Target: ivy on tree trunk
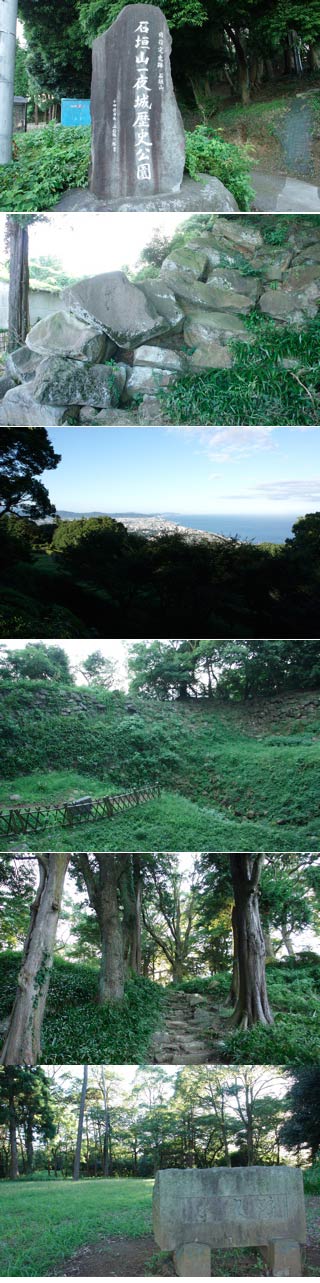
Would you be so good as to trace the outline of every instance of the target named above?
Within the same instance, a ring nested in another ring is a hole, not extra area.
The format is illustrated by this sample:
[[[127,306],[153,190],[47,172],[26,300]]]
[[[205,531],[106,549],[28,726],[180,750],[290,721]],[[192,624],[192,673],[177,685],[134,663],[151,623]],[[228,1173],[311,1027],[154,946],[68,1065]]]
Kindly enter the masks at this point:
[[[8,1030],[0,1058],[0,1063],[4,1065],[13,1065],[22,1064],[34,1066],[39,1062],[41,1050],[41,1035],[55,946],[56,935],[66,871],[71,857],[70,853],[56,852],[45,855],[37,855],[39,870],[39,883],[35,899],[31,910],[31,919],[18,980],[16,997],[12,1011]]]

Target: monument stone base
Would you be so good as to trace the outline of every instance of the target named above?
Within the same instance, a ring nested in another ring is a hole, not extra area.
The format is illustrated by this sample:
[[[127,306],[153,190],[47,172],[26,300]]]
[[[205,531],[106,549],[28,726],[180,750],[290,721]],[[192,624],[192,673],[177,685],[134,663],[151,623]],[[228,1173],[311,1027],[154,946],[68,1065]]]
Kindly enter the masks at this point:
[[[207,174],[201,174],[197,181],[184,174],[180,192],[156,195],[139,201],[133,200],[104,201],[98,198],[88,189],[71,189],[65,193],[55,207],[56,210],[67,212],[191,212],[212,212],[230,213],[239,212],[239,208],[233,196],[220,180]]]

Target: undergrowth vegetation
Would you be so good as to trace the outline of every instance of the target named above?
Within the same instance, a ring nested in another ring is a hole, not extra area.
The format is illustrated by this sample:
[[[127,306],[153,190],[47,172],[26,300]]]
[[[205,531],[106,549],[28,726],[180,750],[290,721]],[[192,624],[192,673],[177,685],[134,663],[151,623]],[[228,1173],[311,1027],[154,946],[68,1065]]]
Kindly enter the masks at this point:
[[[277,326],[254,311],[246,323],[254,341],[253,345],[237,341],[231,344],[235,360],[230,370],[214,370],[197,375],[182,376],[159,395],[168,421],[177,424],[200,424],[216,423],[240,426],[244,424],[274,426],[319,424],[319,360],[320,318],[309,322],[302,331],[289,325]],[[284,362],[292,362],[292,368],[287,368]]]
[[[84,188],[88,186],[89,178],[91,127],[67,127],[51,123],[25,134],[16,134],[14,147],[16,159],[2,170],[0,183],[0,209],[7,211],[39,211],[53,208],[68,188]],[[252,202],[253,192],[248,178],[249,160],[248,149],[215,137],[210,128],[198,126],[192,133],[186,133],[186,170],[195,178],[199,171],[207,172],[220,179],[231,191],[240,208],[246,210]]]
[[[161,1012],[163,1001],[163,992],[160,986],[145,978],[135,976],[127,980],[124,999],[121,1003],[113,1005],[109,1003],[99,1006],[97,1001],[98,969],[95,964],[73,964],[58,958],[54,963],[50,983],[43,1034],[42,1061],[49,1063],[71,1063],[138,1064],[147,1059],[148,1048],[153,1030],[161,1023]],[[22,958],[16,953],[0,955],[1,1020],[9,1015],[13,1004],[19,967]]]

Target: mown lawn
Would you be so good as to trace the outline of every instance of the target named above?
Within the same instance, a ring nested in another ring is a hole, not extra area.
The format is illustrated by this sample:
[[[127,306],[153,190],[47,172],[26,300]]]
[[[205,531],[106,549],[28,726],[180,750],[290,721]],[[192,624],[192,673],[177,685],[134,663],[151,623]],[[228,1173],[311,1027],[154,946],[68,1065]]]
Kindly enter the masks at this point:
[[[0,1272],[2,1276],[19,1275],[45,1275],[60,1268],[65,1258],[81,1245],[94,1241],[100,1235],[128,1235],[134,1238],[151,1231],[151,1208],[153,1181],[118,1179],[114,1181],[100,1180],[82,1180],[79,1184],[53,1179],[49,1181],[30,1181],[16,1185],[1,1181],[0,1196]]]

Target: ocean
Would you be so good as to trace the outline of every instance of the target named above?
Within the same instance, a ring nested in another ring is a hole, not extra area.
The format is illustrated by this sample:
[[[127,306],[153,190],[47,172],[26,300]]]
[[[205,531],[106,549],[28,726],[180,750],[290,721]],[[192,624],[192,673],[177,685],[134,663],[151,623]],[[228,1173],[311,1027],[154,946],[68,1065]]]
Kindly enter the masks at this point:
[[[262,542],[283,543],[285,539],[291,536],[293,522],[297,520],[297,514],[279,517],[264,515],[260,517],[255,515],[248,517],[243,514],[230,515],[214,514],[194,514],[172,512],[167,512],[149,514],[163,517],[178,524],[192,528],[204,530],[227,536],[238,536],[240,540],[249,540],[258,543]],[[121,520],[121,514],[110,514]],[[136,516],[145,515],[135,512]]]

